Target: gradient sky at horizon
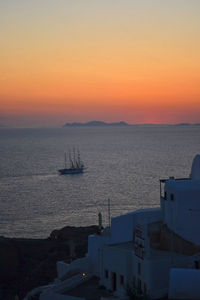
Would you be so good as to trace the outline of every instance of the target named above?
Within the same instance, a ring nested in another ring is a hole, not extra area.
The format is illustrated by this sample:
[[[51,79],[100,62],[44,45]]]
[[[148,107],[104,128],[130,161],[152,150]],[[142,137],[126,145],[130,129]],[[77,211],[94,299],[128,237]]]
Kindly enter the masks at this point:
[[[66,0],[17,0],[0,1],[0,34],[1,38],[0,57],[0,124],[19,127],[46,126],[58,126],[66,122],[77,121],[87,121],[96,119],[113,122],[122,120],[132,123],[159,123],[200,122],[200,0],[143,0],[139,1],[131,0],[76,0],[72,1]]]

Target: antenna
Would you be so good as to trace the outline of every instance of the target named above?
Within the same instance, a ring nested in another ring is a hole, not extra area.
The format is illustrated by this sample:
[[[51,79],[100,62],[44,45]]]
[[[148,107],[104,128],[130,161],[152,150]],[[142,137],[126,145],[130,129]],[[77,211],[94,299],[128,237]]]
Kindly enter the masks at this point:
[[[110,213],[110,200],[108,197],[108,219],[109,229],[111,226]]]
[[[67,168],[67,162],[66,151],[65,154],[65,168]]]
[[[98,222],[99,232],[101,232],[102,228],[102,215],[100,211],[98,214]]]

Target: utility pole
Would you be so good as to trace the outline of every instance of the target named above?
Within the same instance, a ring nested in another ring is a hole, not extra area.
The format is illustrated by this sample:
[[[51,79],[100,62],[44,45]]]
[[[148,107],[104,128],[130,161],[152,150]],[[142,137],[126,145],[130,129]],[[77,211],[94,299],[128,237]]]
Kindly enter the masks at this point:
[[[110,200],[108,197],[108,219],[109,229],[111,227],[111,223],[110,214]]]

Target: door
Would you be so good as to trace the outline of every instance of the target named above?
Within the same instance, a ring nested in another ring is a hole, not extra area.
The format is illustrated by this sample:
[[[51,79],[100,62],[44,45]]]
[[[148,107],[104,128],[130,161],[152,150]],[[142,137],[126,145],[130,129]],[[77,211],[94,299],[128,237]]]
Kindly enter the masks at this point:
[[[116,291],[117,287],[117,277],[115,272],[112,272],[112,278],[111,276],[112,282],[112,290],[115,291]]]

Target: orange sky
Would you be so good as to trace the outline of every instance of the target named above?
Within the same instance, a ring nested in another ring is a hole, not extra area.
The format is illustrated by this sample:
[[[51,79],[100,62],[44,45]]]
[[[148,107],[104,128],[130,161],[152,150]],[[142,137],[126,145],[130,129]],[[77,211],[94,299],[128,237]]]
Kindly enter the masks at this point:
[[[74,1],[29,1],[21,0],[14,2],[9,0],[0,4],[0,33],[1,37],[0,62],[0,123],[16,126],[57,126],[66,121],[87,121],[97,119],[108,121],[118,121],[122,120],[132,123],[152,123],[200,122],[200,41],[198,37],[200,30],[200,0],[174,0],[162,1],[158,0],[138,1],[130,0]]]

